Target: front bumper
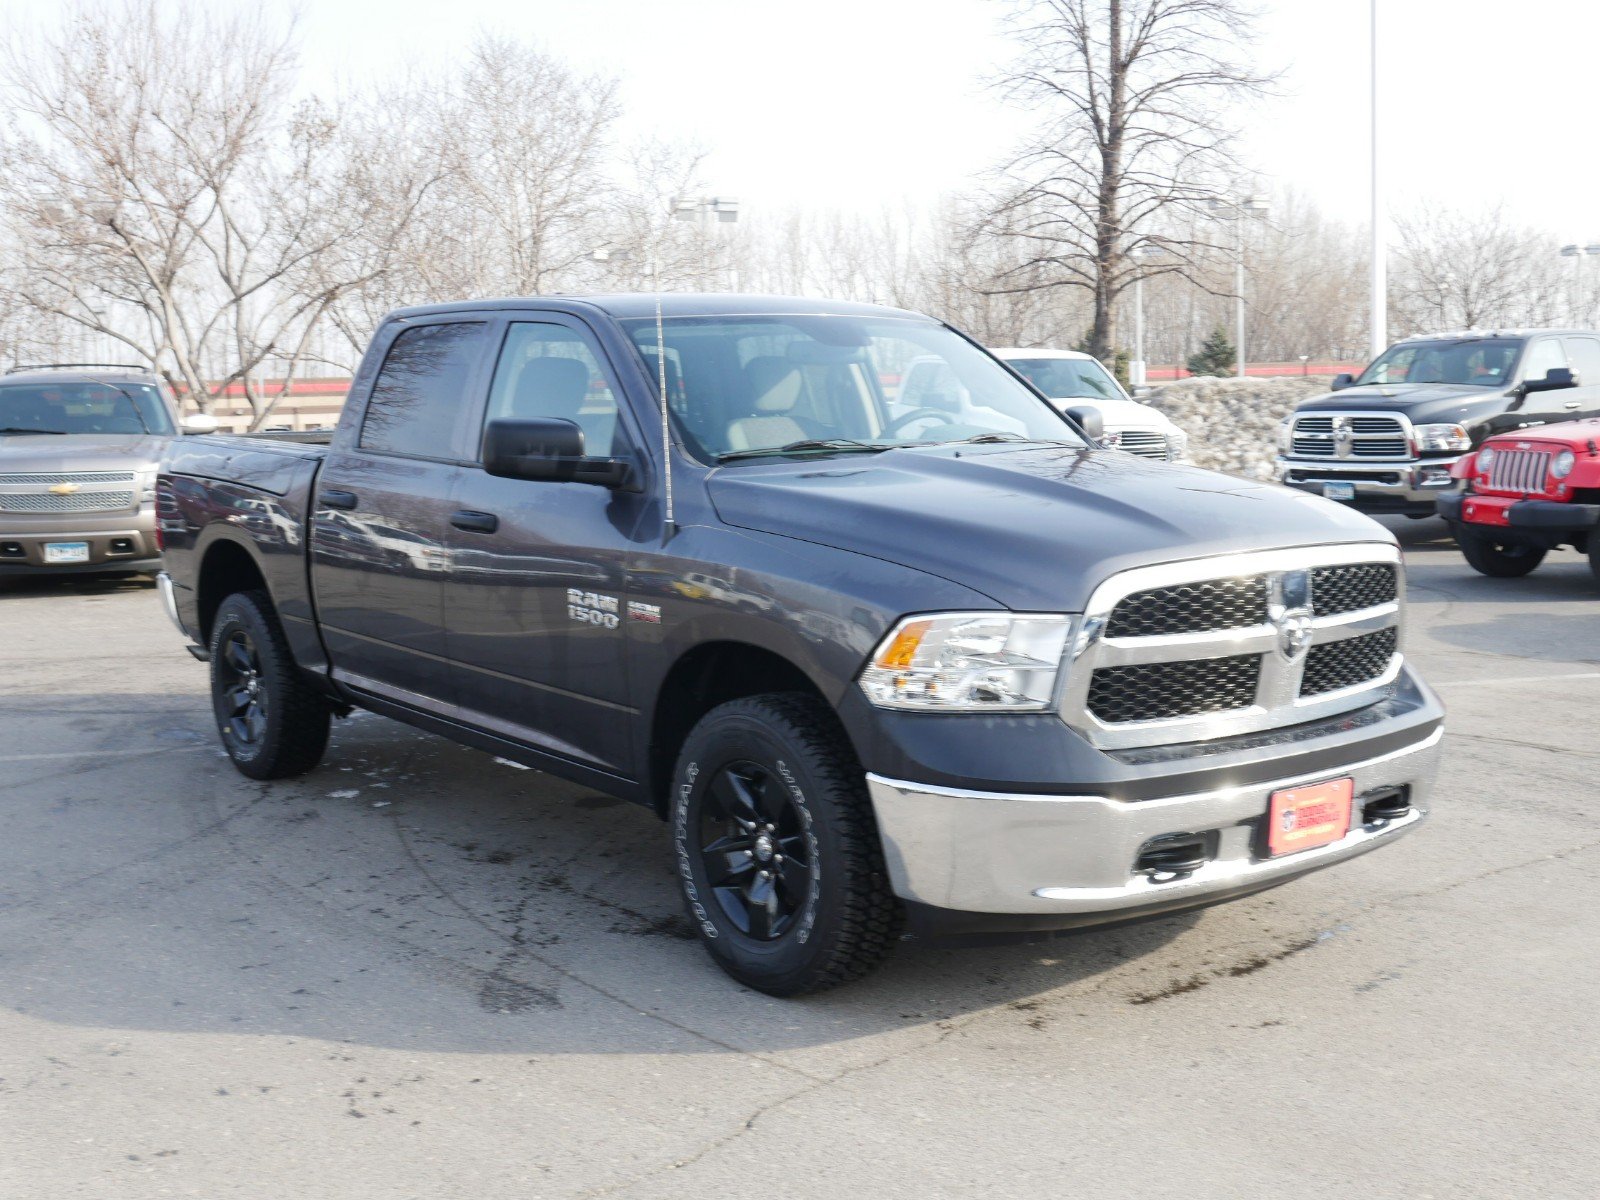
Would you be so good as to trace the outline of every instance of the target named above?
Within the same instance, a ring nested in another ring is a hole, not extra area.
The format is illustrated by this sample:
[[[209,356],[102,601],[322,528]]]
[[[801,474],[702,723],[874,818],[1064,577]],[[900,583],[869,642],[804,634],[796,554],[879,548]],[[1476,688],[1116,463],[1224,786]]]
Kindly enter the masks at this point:
[[[117,571],[148,572],[159,568],[160,558],[155,539],[155,515],[153,506],[147,506],[135,515],[130,511],[109,520],[73,523],[58,530],[33,527],[20,532],[0,519],[0,578],[17,575],[60,575]],[[77,563],[47,563],[44,546],[51,543],[87,543],[88,561]]]
[[[1441,496],[1438,505],[1439,515],[1448,520],[1489,527],[1525,535],[1536,543],[1554,537],[1558,543],[1576,534],[1590,532],[1600,525],[1600,505],[1521,499],[1472,493]]]
[[[1405,834],[1425,818],[1439,757],[1442,729],[1437,729],[1402,749],[1331,768],[1252,784],[1131,802],[1102,795],[1050,795],[984,792],[904,782],[869,773],[868,782],[893,888],[910,906],[915,927],[936,935],[1041,931],[1115,922],[1210,904],[1258,891],[1375,849]],[[1356,798],[1349,833],[1332,844],[1275,859],[1262,855],[1262,830],[1271,791],[1346,776],[1354,777]],[[1152,840],[1176,833],[1203,837],[1210,857],[1190,875],[1162,882],[1135,867],[1141,852]],[[1366,821],[1362,798],[1391,793],[1403,788],[1411,807],[1406,815],[1385,821]]]
[[[1450,476],[1450,469],[1461,456],[1452,456],[1395,462],[1276,458],[1277,479],[1287,486],[1318,495],[1324,495],[1324,485],[1347,483],[1354,487],[1354,497],[1340,501],[1365,512],[1430,515],[1439,496],[1458,487],[1460,482]]]

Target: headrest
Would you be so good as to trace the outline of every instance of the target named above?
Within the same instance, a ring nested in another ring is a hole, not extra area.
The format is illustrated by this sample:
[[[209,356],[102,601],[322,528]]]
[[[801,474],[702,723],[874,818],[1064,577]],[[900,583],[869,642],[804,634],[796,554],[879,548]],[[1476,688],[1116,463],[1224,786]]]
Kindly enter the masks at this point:
[[[518,418],[539,416],[575,420],[587,396],[590,382],[590,371],[587,365],[577,359],[551,356],[532,358],[524,364],[516,382],[513,407]]]
[[[787,413],[793,408],[799,397],[803,382],[799,369],[785,359],[777,356],[757,356],[744,366],[744,372],[749,383],[754,412],[763,413]]]

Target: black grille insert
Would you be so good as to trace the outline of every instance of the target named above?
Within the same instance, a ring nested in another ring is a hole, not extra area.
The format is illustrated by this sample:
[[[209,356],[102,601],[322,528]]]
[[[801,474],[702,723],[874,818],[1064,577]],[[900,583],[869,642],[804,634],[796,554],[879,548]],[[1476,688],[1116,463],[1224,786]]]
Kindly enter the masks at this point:
[[[1365,683],[1381,675],[1389,665],[1397,644],[1397,629],[1388,628],[1367,635],[1313,646],[1307,657],[1300,690],[1301,697],[1317,695]]]
[[[1397,571],[1391,563],[1363,563],[1313,568],[1311,581],[1313,610],[1316,616],[1332,615],[1360,610],[1391,602],[1397,598]]]
[[[1223,630],[1261,624],[1267,619],[1267,581],[1263,575],[1188,583],[1133,593],[1116,605],[1105,631],[1107,637],[1142,637]]]
[[[1087,708],[1099,721],[1109,724],[1199,716],[1247,707],[1254,703],[1260,667],[1260,655],[1244,655],[1232,657],[1145,664],[1131,664],[1102,668],[1092,674]]]

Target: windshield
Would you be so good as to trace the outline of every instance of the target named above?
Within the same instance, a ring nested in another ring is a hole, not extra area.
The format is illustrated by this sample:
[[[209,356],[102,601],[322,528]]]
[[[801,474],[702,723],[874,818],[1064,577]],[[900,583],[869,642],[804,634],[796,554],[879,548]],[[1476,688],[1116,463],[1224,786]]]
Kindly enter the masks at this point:
[[[76,382],[55,384],[0,384],[0,432],[52,434],[175,434],[168,410],[155,386],[136,384],[113,385],[93,382]]]
[[[1448,384],[1484,387],[1500,387],[1506,385],[1523,343],[1520,339],[1475,339],[1434,340],[1402,343],[1388,349],[1361,374],[1356,384]]]
[[[1116,382],[1098,361],[1090,359],[1024,358],[1008,358],[1009,365],[1025,377],[1045,395],[1053,399],[1125,399],[1124,395]]]
[[[873,452],[893,447],[969,441],[1042,441],[1085,445],[1064,419],[982,351],[952,331],[928,322],[891,318],[794,315],[782,316],[668,318],[663,322],[667,389],[678,430],[693,453],[708,462],[781,453]],[[644,359],[651,379],[657,378],[656,321],[646,318],[621,322]]]

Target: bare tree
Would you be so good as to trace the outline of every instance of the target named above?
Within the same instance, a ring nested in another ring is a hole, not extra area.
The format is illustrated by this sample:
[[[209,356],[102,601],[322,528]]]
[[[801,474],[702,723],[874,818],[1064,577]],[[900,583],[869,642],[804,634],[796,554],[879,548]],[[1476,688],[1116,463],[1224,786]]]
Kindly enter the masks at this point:
[[[1556,324],[1565,318],[1569,289],[1563,285],[1562,266],[1554,240],[1540,231],[1515,224],[1501,205],[1475,212],[1426,207],[1395,224],[1399,241],[1390,299],[1402,328],[1413,333],[1473,327]]]
[[[322,260],[316,287],[304,288],[312,265],[380,217],[358,163],[336,153],[339,113],[311,102],[291,112],[288,99],[297,72],[293,31],[242,13],[141,0],[119,8],[77,6],[58,26],[9,42],[0,70],[13,109],[0,151],[0,206],[19,252],[10,281],[15,300],[40,315],[71,322],[126,346],[149,362],[204,411],[231,386],[241,383],[257,426],[290,390],[318,319],[340,295],[369,281],[375,264],[355,261],[337,278]],[[270,359],[281,377],[272,395],[262,391],[257,374]]]
[[[1024,0],[1014,25],[1025,52],[1002,81],[1012,95],[1042,112],[1042,131],[1009,166],[991,223],[1031,245],[1013,288],[1078,288],[1091,295],[1090,349],[1108,362],[1117,348],[1117,299],[1139,273],[1147,277],[1184,271],[1191,253],[1210,244],[1178,236],[1184,209],[1198,206],[1233,169],[1228,107],[1263,91],[1270,80],[1238,60],[1250,36],[1250,12],[1240,0]],[[1154,239],[1167,253],[1160,266],[1140,266],[1129,254]]]

